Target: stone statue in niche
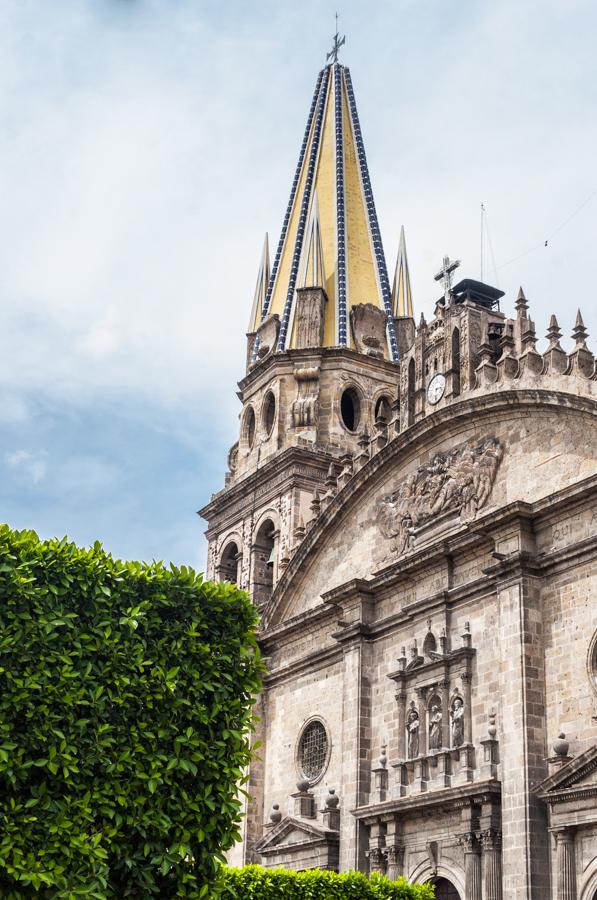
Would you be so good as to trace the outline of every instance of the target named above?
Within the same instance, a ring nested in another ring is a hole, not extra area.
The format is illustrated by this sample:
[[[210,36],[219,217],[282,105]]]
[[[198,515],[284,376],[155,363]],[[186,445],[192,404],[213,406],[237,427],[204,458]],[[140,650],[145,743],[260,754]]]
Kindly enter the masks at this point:
[[[419,724],[420,726],[419,714],[414,701],[411,701],[406,722],[406,726],[408,741],[408,759],[415,759],[419,754]]]
[[[415,530],[435,518],[438,514],[451,511],[457,512],[463,521],[470,521],[484,505],[489,497],[503,453],[503,449],[498,439],[490,437],[477,443],[468,442],[450,451],[437,453],[427,464],[421,466],[396,487],[394,491],[378,500],[377,520],[383,536],[393,540],[392,550],[401,553],[413,547]]]
[[[440,704],[437,702],[433,702],[430,709],[429,726],[429,750],[439,750],[442,746],[442,713]]]
[[[456,748],[461,746],[464,742],[464,705],[463,701],[460,697],[456,697],[453,702],[451,712],[450,714],[452,722],[452,747]]]

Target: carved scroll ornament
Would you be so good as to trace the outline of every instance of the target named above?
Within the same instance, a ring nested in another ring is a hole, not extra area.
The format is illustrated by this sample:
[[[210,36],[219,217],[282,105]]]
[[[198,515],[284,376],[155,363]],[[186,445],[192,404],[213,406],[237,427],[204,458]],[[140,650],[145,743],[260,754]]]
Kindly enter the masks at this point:
[[[471,521],[489,498],[503,454],[503,449],[498,439],[490,437],[477,443],[468,442],[450,451],[437,453],[428,463],[420,467],[400,484],[392,493],[384,496],[379,500],[377,519],[382,535],[394,541],[393,549],[400,553],[413,547],[416,529],[431,521],[438,514],[452,510],[459,513],[462,520]]]

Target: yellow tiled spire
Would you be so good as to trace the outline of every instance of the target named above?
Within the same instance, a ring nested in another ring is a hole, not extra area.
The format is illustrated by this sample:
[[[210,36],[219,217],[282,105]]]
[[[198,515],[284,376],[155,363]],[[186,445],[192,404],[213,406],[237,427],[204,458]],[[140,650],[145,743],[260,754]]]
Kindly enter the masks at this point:
[[[248,330],[248,334],[256,331],[261,321],[270,275],[269,245],[267,232],[266,231],[264,242],[251,313]]]
[[[401,227],[399,246],[392,293],[392,305],[393,315],[397,317],[414,317],[410,279],[406,249],[404,227]]]
[[[371,303],[385,311],[388,321],[386,359],[398,359],[392,310],[391,293],[349,70],[335,61],[320,72],[309,114],[296,172],[265,299],[261,305],[262,315],[277,314],[280,318],[280,329],[277,351],[294,348],[293,316],[297,288],[303,286],[312,275],[314,259],[317,267],[316,277],[321,280],[329,301],[326,305],[323,346],[353,346],[350,330],[350,309],[357,304]]]

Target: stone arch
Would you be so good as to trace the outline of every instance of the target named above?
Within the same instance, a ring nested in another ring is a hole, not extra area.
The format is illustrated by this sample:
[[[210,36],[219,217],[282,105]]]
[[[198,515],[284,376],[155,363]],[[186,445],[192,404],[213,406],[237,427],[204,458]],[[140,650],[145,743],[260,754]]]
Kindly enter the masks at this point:
[[[278,537],[277,516],[271,511],[267,511],[262,514],[253,531],[251,550],[251,598],[256,606],[262,606],[270,599],[276,579],[278,558]]]
[[[461,900],[465,900],[465,891],[464,872],[445,861],[432,868],[428,860],[421,863],[407,876],[409,881],[420,884],[427,882],[432,882],[439,879],[444,879],[450,883],[458,893]]]
[[[217,572],[219,580],[228,581],[233,584],[239,584],[239,560],[241,556],[241,544],[236,535],[230,535],[226,539],[222,550],[220,554]]]
[[[255,440],[256,424],[256,419],[254,407],[249,403],[243,412],[241,428],[241,443],[250,450],[252,448]]]
[[[579,900],[596,900],[597,896],[597,857],[595,857],[589,864],[581,882],[581,886],[578,894]]]
[[[346,536],[342,531],[342,524],[352,512],[374,502],[380,493],[388,473],[404,472],[409,466],[413,468],[416,455],[424,449],[459,445],[475,436],[480,427],[489,435],[512,427],[512,422],[524,419],[525,426],[532,424],[535,430],[545,422],[553,429],[561,417],[567,417],[568,427],[597,429],[597,404],[594,400],[561,392],[537,392],[521,390],[499,392],[463,398],[416,423],[412,428],[393,437],[382,453],[375,454],[352,478],[314,523],[277,582],[270,607],[264,614],[265,626],[269,627],[305,608],[305,604],[316,605],[329,586],[334,586],[329,577],[329,568],[322,565],[323,555],[341,541],[346,547]],[[522,441],[509,445],[502,464],[504,473],[503,484],[508,486],[513,455],[521,452]],[[501,495],[493,494],[487,506],[502,504],[507,495],[505,486]],[[595,465],[591,459],[578,473],[593,474]],[[303,587],[308,577],[311,581],[309,591],[311,599],[306,601]],[[532,502],[543,496],[537,482]],[[571,444],[567,449],[573,459],[580,456]],[[346,580],[355,575],[346,567]],[[334,569],[334,577],[345,578]],[[351,554],[346,554],[342,559],[351,560]],[[552,475],[557,475],[554,464]]]

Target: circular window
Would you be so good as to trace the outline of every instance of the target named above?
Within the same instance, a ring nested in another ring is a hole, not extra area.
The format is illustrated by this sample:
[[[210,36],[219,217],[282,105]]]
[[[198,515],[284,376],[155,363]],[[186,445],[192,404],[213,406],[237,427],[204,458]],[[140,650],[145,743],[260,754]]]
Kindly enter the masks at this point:
[[[329,750],[329,743],[326,728],[321,720],[315,719],[308,722],[303,731],[299,740],[298,757],[299,768],[306,779],[313,783],[319,779],[327,766]]]
[[[273,392],[269,391],[265,398],[263,406],[263,422],[264,428],[268,436],[271,434],[274,424],[276,412],[276,401]]]
[[[355,431],[358,427],[360,416],[360,401],[357,392],[354,388],[347,388],[342,395],[340,405],[341,418],[346,428],[350,431]]]
[[[253,409],[250,405],[247,409],[244,420],[243,436],[250,449],[253,445],[255,436],[255,414]]]

